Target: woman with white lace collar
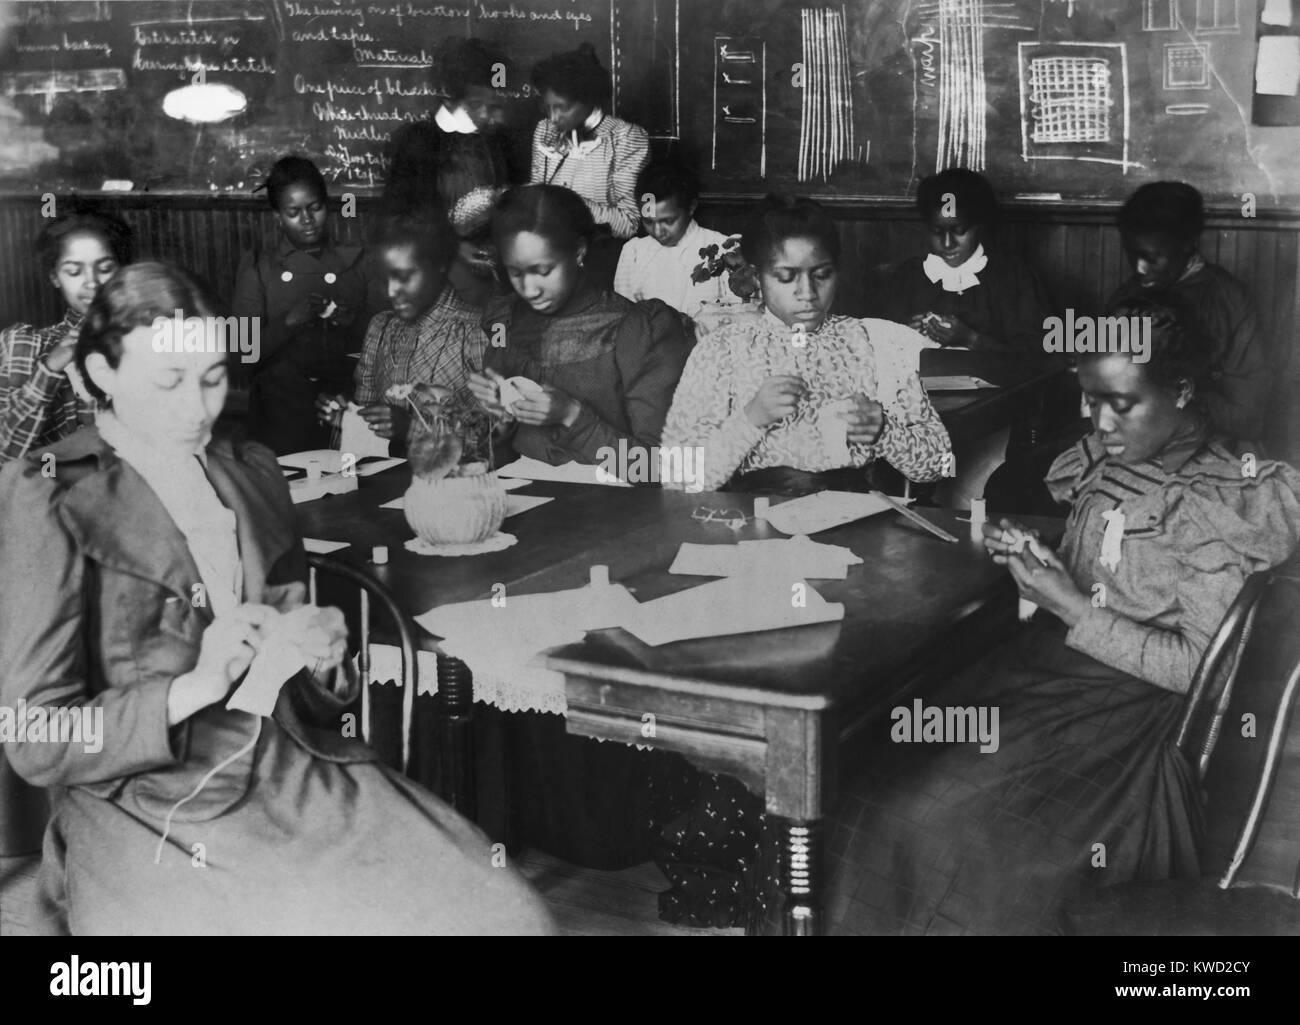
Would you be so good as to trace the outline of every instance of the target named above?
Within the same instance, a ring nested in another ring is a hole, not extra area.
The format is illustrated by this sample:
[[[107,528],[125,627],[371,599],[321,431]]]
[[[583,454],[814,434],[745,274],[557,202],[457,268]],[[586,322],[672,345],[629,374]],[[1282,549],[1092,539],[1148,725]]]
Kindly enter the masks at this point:
[[[584,199],[598,228],[587,250],[588,275],[602,288],[611,288],[623,241],[636,236],[640,223],[640,209],[636,194],[637,177],[649,161],[649,136],[643,128],[606,113],[613,92],[610,72],[601,65],[591,44],[584,44],[574,51],[552,55],[538,64],[533,73],[533,84],[540,96],[547,116],[538,123],[533,134],[530,182],[566,187]]]

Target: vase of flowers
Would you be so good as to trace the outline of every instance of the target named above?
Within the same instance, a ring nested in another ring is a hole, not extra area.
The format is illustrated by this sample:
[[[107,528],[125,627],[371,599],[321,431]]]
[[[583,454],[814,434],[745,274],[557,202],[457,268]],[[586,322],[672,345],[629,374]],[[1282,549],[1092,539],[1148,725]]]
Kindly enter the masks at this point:
[[[421,540],[432,545],[462,545],[484,541],[496,534],[505,518],[508,494],[490,469],[490,444],[480,411],[466,400],[460,400],[448,389],[424,383],[411,386],[397,386],[385,396],[391,403],[405,402],[412,413],[406,453],[414,476],[404,499],[404,511],[408,524]]]
[[[714,244],[700,249],[701,262],[692,270],[692,282],[699,284],[718,277],[726,271],[728,275],[728,286],[731,291],[746,302],[756,301],[760,288],[756,269],[746,261],[740,249],[741,236],[730,236],[720,245]]]

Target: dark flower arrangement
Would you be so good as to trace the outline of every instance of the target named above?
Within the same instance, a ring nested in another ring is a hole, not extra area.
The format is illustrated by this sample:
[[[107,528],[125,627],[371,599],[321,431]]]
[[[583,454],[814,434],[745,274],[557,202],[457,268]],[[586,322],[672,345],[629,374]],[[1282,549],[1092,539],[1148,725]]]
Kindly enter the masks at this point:
[[[700,249],[701,263],[692,270],[692,283],[701,283],[720,276],[724,271],[728,272],[728,286],[733,293],[748,302],[759,294],[759,284],[756,269],[746,261],[740,250],[740,236],[731,236],[720,245],[714,244]]]
[[[434,480],[450,477],[479,475],[490,468],[491,455],[490,436],[491,423],[488,415],[473,402],[444,387],[423,383],[393,386],[386,392],[385,399],[394,404],[405,404],[412,415],[407,445],[407,456],[415,477]]]

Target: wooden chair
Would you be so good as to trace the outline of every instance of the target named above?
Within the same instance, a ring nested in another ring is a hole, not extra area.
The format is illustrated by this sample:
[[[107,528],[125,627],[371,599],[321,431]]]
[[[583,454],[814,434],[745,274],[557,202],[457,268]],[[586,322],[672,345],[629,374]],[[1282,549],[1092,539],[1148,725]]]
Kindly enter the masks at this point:
[[[418,666],[414,626],[385,586],[369,574],[353,566],[320,554],[309,553],[309,600],[314,604],[318,598],[318,574],[327,574],[357,587],[359,604],[357,669],[362,681],[362,735],[390,766],[408,774],[410,769],[415,695],[418,683]],[[370,684],[371,665],[370,646],[370,624],[372,599],[384,608],[395,628],[401,660],[402,676],[401,745],[387,745],[381,740],[372,739],[372,715],[373,703]]]
[[[1272,571],[1260,571],[1248,577],[1202,657],[1188,693],[1176,740],[1178,747],[1194,766],[1198,781],[1203,782],[1231,699],[1242,655],[1251,638],[1259,605],[1272,578]]]
[[[1093,935],[1300,935],[1300,841],[1294,824],[1300,820],[1300,722],[1294,713],[1300,686],[1300,574],[1300,554],[1284,566],[1251,576],[1227,615],[1198,668],[1178,739],[1191,758],[1203,789],[1205,833],[1200,847],[1201,878],[1129,883],[1093,890],[1067,911],[1064,924],[1068,933]]]

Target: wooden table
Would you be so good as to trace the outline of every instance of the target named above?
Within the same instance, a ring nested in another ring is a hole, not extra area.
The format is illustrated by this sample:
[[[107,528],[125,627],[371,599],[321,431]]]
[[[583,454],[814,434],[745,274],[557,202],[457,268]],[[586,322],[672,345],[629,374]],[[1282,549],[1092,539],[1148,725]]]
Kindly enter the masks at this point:
[[[833,804],[838,767],[856,735],[925,682],[951,672],[966,653],[984,651],[1014,623],[1014,587],[952,512],[926,509],[926,515],[962,539],[946,544],[889,513],[817,535],[817,541],[848,546],[865,560],[842,581],[818,581],[813,585],[826,599],[845,604],[845,621],[744,636],[703,639],[650,648],[620,629],[591,632],[582,644],[553,651],[546,664],[566,676],[567,730],[578,735],[653,745],[683,755],[700,767],[732,773],[766,798],[766,808],[782,825],[781,885],[787,896],[786,932],[800,934],[820,931],[821,818]],[[368,568],[393,591],[400,605],[415,615],[440,604],[491,597],[493,583],[503,583],[511,595],[553,591],[584,585],[592,564],[609,565],[611,581],[626,585],[641,602],[707,581],[666,572],[682,542],[717,543],[781,535],[761,520],[739,529],[693,520],[696,507],[753,509],[750,496],[534,483],[526,491],[561,496],[510,521],[520,544],[503,552],[461,559],[434,559],[406,553],[400,543],[411,534],[400,512],[375,507],[405,490],[407,473],[399,469],[362,480],[359,492],[298,506],[305,535],[354,542],[341,557],[364,565],[373,544],[389,546],[389,565]],[[468,717],[471,698],[466,674],[447,715]],[[470,779],[460,800],[448,799],[469,814]],[[425,635],[425,646],[437,651],[436,639]],[[645,722],[654,722],[653,737],[646,737]]]

